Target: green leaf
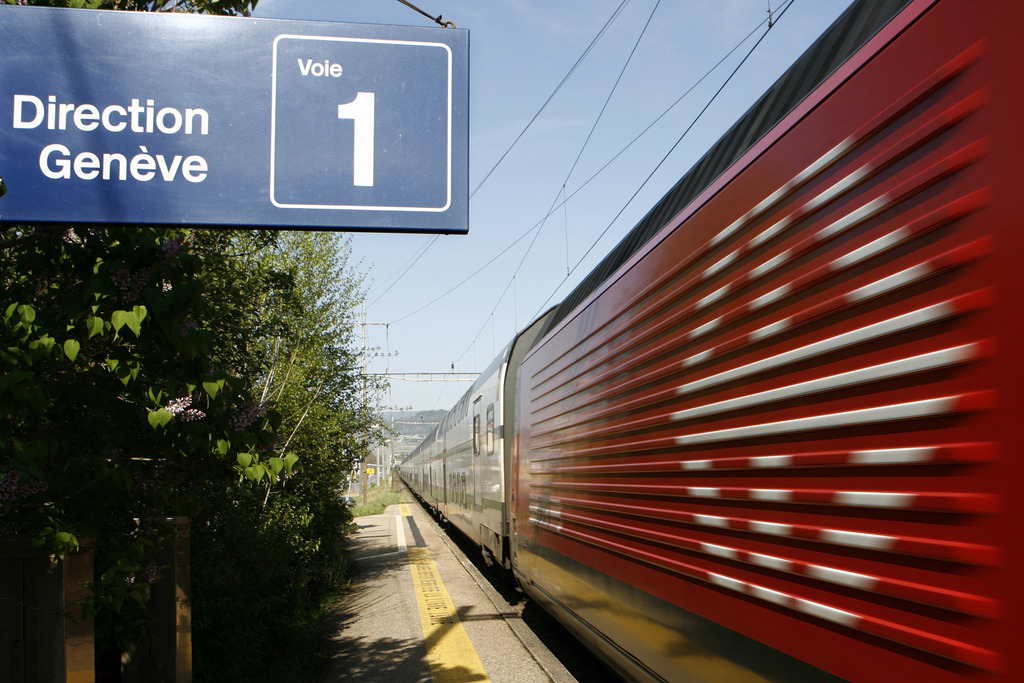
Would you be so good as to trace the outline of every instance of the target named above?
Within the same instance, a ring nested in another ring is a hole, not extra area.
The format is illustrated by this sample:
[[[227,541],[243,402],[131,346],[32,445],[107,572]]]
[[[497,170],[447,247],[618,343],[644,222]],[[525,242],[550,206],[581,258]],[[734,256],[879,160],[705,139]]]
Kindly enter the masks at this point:
[[[29,324],[35,320],[36,314],[34,308],[28,305],[18,305],[17,310],[22,322]]]
[[[215,399],[220,390],[223,388],[225,380],[223,378],[218,380],[209,380],[202,383],[203,388],[210,397],[211,399]]]
[[[125,323],[133,332],[137,338],[141,336],[141,323],[147,314],[147,310],[145,306],[135,306],[132,311],[126,316]]]
[[[245,467],[244,472],[244,476],[251,481],[257,483],[262,480],[262,479],[266,473],[265,467],[261,465],[252,465],[254,466]]]
[[[19,370],[15,370],[10,372],[0,375],[0,395],[9,388],[13,387],[26,380],[31,378],[30,374]]]
[[[138,571],[142,568],[137,562],[133,561],[127,557],[122,557],[117,560],[114,568],[124,573],[133,573]],[[130,547],[127,551],[131,552]]]
[[[64,352],[68,359],[73,362],[76,359],[81,347],[80,343],[74,339],[69,339],[64,342],[63,347]]]
[[[121,310],[116,310],[111,315],[111,322],[114,328],[115,332],[119,332],[122,327],[126,324],[128,315],[132,315],[129,312]]]
[[[172,420],[173,414],[165,408],[161,408],[153,411],[150,411],[147,417],[150,425],[155,429],[166,425]]]
[[[141,333],[141,321],[146,315],[146,308],[143,306],[136,306],[132,311],[116,310],[111,315],[111,322],[116,332],[118,332],[126,325],[132,330],[136,337],[139,337]]]
[[[217,441],[216,447],[218,452],[222,455],[228,455],[230,445],[228,441],[222,439]]]
[[[253,454],[249,453],[239,453],[236,457],[238,464],[245,469],[249,468],[253,461]]]
[[[284,462],[281,458],[277,457],[272,457],[267,460],[267,465],[270,470],[275,476],[279,475],[284,467]]]
[[[42,351],[44,356],[49,356],[56,342],[54,338],[47,334],[34,341],[30,342],[28,346],[30,351]]]
[[[13,345],[12,347],[0,348],[0,360],[6,363],[13,365],[18,365],[24,356],[24,352],[19,348]]]
[[[40,530],[36,537],[32,540],[33,546],[37,549],[42,549],[47,543],[47,537],[54,533],[54,528],[51,526],[47,526]]]
[[[100,318],[96,316],[91,316],[86,319],[86,326],[90,338],[102,333],[104,326],[104,321]]]
[[[292,472],[295,465],[299,458],[298,456],[292,453],[287,453],[284,458],[283,461],[288,472]]]
[[[155,387],[150,387],[148,391],[148,395],[150,399],[155,405],[160,406],[162,403],[163,390],[160,390]]]
[[[74,551],[79,548],[79,542],[75,535],[70,533],[61,531],[56,533],[55,540],[58,548],[67,549]]]

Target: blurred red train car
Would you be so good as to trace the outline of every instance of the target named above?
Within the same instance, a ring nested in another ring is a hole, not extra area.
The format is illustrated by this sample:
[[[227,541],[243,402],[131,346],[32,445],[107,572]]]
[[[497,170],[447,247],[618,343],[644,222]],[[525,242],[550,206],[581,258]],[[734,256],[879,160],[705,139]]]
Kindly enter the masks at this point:
[[[1024,680],[1024,552],[1018,539],[1024,450],[1024,317],[1022,313],[1024,162],[1024,3],[963,0],[856,3],[860,19],[885,5],[889,15],[765,130],[748,129],[733,159],[720,163],[724,141],[705,159],[714,176],[655,208],[668,216],[637,245],[624,247],[559,307],[535,324],[524,359],[507,358],[506,400],[516,402],[504,421],[509,453],[506,506],[508,562],[524,589],[631,680],[925,681]],[[832,32],[796,69],[807,69],[849,34]],[[783,98],[799,74],[788,74],[769,97]]]
[[[1024,679],[1020,537],[1024,407],[1022,283],[1024,199],[1024,8],[1018,3],[952,1],[911,3],[681,212],[673,221],[533,346],[520,368],[518,461],[513,485],[515,566],[529,592],[578,626],[665,679],[738,678],[743,669],[758,673],[755,641],[843,678],[868,681],[984,679],[999,673]],[[730,652],[752,649],[746,667],[719,651],[732,633]],[[783,669],[767,678],[803,679]]]

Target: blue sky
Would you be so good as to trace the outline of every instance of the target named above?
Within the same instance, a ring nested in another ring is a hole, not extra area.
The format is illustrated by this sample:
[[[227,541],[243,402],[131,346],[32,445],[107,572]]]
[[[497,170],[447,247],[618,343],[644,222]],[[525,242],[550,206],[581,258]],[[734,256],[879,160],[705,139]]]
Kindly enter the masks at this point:
[[[418,0],[414,4],[470,32],[470,233],[463,236],[353,234],[353,260],[368,277],[366,320],[377,324],[366,327],[368,344],[393,355],[371,360],[369,372],[437,372],[482,370],[510,339],[535,316],[564,297],[851,2],[845,0],[705,0],[503,0]],[[255,17],[429,26],[437,25],[396,0],[260,0]],[[449,408],[467,388],[467,384],[394,381],[383,403],[392,407]],[[513,143],[613,15],[615,19],[517,143]],[[768,34],[695,124],[694,120],[764,32]],[[697,81],[736,47],[740,47],[698,85]],[[467,282],[466,277],[494,258],[493,263]],[[769,7],[777,23],[767,29]]]

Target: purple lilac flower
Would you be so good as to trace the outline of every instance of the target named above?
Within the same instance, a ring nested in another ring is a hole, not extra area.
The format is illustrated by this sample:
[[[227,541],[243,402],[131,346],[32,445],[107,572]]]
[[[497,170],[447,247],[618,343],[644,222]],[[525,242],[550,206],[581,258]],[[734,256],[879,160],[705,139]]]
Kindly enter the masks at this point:
[[[235,431],[242,431],[254,423],[266,410],[266,406],[260,403],[254,402],[250,402],[232,416],[229,420],[229,426]]]
[[[207,415],[201,410],[190,408],[192,401],[191,395],[187,395],[173,400],[168,403],[167,410],[172,413],[172,419],[186,422],[198,420],[203,418]]]
[[[21,471],[17,469],[13,469],[1,475],[0,476],[0,501],[15,501],[30,497],[32,495],[45,491],[48,487],[46,483],[37,481],[31,482],[21,482]]]

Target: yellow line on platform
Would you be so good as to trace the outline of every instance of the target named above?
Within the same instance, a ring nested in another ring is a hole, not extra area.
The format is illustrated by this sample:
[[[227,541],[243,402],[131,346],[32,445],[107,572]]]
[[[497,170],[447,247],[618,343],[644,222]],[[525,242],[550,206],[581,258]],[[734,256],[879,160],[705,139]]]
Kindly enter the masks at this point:
[[[430,672],[434,683],[461,683],[467,681],[485,682],[489,679],[476,651],[466,632],[451,598],[441,579],[437,567],[426,547],[410,547],[408,554],[417,600]],[[403,503],[401,510],[403,516],[409,516],[408,507]]]

